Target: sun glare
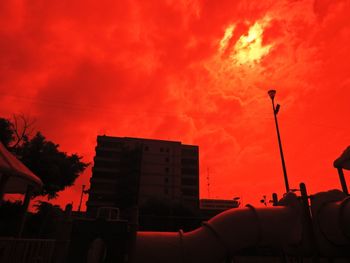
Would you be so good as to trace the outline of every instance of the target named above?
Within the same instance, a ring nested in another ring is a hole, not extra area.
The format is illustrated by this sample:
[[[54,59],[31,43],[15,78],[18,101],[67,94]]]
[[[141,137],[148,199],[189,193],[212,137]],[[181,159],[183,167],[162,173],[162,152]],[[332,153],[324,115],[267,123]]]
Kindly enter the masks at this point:
[[[233,60],[235,64],[239,65],[259,63],[261,59],[269,53],[273,45],[263,45],[262,41],[263,39],[264,28],[268,22],[264,21],[258,21],[253,24],[245,35],[241,35],[230,51],[229,57]],[[229,42],[232,38],[234,33],[235,25],[229,25],[226,29],[224,35],[220,41],[219,46],[219,53],[223,54],[222,53],[229,48]]]
[[[250,27],[247,35],[242,35],[236,43],[234,47],[234,52],[231,57],[239,64],[244,64],[256,62],[260,62],[261,58],[267,55],[271,49],[272,45],[267,45],[263,46],[262,43],[264,29],[263,31],[263,24],[257,22],[252,26]]]
[[[220,44],[219,51],[222,53],[228,46],[229,42],[233,35],[233,32],[235,28],[235,25],[231,25],[226,28],[223,38],[221,39]]]

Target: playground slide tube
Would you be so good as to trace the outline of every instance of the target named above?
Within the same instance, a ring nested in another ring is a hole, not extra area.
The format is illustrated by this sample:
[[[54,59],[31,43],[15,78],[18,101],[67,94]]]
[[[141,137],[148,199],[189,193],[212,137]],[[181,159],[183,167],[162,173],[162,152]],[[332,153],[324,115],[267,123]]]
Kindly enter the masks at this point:
[[[171,263],[188,263],[192,262],[209,263],[221,263],[227,256],[232,255],[237,251],[241,249],[257,246],[266,246],[280,248],[285,246],[299,243],[301,241],[302,231],[300,211],[296,207],[290,206],[281,206],[266,208],[255,208],[251,206],[246,206],[248,207],[228,210],[214,217],[199,228],[193,231],[186,233],[180,232],[137,232],[132,262],[136,263],[143,262],[162,263],[166,262]]]

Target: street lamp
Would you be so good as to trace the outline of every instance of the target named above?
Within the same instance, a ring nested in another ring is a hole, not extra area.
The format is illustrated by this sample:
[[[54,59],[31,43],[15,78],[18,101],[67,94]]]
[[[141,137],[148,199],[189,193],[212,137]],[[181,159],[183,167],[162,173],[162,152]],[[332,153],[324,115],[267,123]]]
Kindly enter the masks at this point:
[[[286,192],[288,193],[290,189],[289,190],[289,186],[286,168],[284,158],[281,141],[280,135],[277,118],[277,115],[279,111],[280,107],[280,106],[278,103],[275,108],[275,106],[274,99],[276,94],[276,90],[270,90],[269,89],[268,94],[271,99],[272,103],[273,111],[275,122],[278,140],[280,153],[282,164],[283,171],[285,184]]]

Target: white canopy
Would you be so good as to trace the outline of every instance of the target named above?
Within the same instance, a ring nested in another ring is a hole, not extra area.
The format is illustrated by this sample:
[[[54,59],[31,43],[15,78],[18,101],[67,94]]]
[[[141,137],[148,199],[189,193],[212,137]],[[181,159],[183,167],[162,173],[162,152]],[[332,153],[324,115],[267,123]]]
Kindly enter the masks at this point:
[[[27,187],[28,185],[32,185],[36,189],[40,189],[43,185],[42,181],[35,175],[20,161],[11,153],[6,149],[4,145],[0,142],[0,181],[3,181],[7,176],[8,178],[4,186],[3,193],[26,193]]]

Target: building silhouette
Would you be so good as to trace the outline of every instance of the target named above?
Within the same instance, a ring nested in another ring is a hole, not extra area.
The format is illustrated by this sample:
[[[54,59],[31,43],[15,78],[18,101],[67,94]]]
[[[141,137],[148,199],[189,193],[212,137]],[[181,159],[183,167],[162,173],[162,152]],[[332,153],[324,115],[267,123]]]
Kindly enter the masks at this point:
[[[199,207],[199,150],[198,146],[181,144],[181,142],[138,138],[120,137],[98,136],[92,176],[90,183],[89,197],[87,203],[86,202],[88,215],[92,216],[96,215],[98,207],[117,207],[122,210],[135,206],[141,206],[152,199],[156,199],[161,200],[166,203],[178,203],[186,207],[197,211]]]

